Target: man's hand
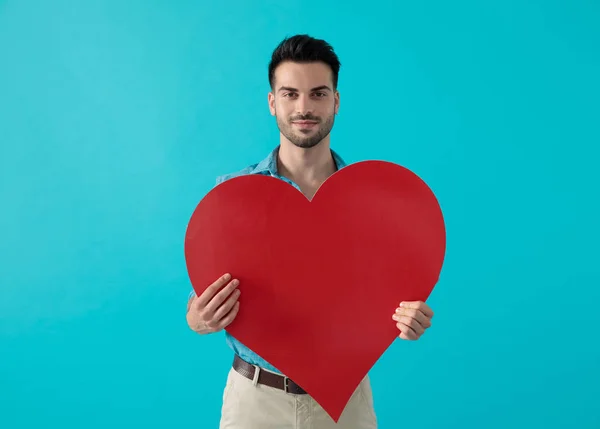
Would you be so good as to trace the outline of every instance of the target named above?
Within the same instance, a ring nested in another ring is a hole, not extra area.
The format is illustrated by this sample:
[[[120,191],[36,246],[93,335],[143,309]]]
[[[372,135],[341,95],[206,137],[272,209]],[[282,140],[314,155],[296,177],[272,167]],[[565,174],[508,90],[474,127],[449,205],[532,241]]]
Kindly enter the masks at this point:
[[[434,313],[428,305],[420,301],[412,301],[410,302],[402,302],[392,317],[397,323],[397,326],[401,333],[400,332],[399,338],[406,340],[415,340],[419,339],[426,329],[431,326],[431,319]]]
[[[192,297],[188,303],[188,310],[186,315],[186,319],[190,328],[194,331],[200,334],[205,334],[214,333],[222,330],[233,322],[239,310],[239,300],[240,292],[237,288],[239,282],[237,279],[231,281],[231,275],[227,274],[220,278],[211,285],[199,296]]]

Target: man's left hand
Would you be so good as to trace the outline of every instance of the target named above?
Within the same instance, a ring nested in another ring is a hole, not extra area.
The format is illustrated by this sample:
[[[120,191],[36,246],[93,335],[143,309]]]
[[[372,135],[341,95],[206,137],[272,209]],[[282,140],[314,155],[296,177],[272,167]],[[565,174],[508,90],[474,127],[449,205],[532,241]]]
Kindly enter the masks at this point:
[[[400,331],[399,338],[406,340],[418,340],[431,325],[431,319],[434,313],[428,305],[421,301],[411,301],[409,302],[402,302],[392,317],[397,323],[397,326]]]

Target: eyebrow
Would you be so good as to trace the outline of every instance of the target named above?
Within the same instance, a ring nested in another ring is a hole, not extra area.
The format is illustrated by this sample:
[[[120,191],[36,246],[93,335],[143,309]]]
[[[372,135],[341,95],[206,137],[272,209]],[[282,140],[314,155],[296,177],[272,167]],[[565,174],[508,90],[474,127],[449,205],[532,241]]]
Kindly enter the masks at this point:
[[[311,89],[311,92],[323,90],[333,91],[326,85],[322,85]],[[278,92],[281,91],[287,91],[298,92],[298,89],[290,87],[283,86],[279,88]]]

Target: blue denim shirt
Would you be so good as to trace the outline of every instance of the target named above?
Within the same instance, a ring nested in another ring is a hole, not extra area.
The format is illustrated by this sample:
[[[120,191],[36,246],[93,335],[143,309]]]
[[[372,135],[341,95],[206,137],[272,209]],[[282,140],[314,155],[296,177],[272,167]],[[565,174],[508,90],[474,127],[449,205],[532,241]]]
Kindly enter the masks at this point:
[[[288,179],[278,174],[277,161],[279,146],[277,146],[267,157],[258,163],[249,166],[237,172],[219,176],[216,181],[216,186],[229,179],[245,175],[256,174],[267,175],[278,178],[290,184],[300,191],[299,186]],[[275,372],[282,373],[272,365],[227,332],[225,332],[227,345],[232,349],[232,351],[246,361],[260,367]],[[346,164],[340,156],[333,150],[331,151],[337,170],[344,168]],[[196,294],[193,290],[191,294]]]

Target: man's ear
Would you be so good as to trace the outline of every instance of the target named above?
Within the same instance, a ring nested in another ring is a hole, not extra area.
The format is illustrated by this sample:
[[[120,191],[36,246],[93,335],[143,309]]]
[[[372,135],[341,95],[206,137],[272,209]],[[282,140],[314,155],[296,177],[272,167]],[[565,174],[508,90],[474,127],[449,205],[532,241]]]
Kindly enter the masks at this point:
[[[339,91],[336,91],[335,96],[335,109],[334,111],[337,116],[339,110],[340,104],[340,95]]]
[[[269,91],[268,95],[268,99],[269,109],[272,116],[275,116],[276,111],[275,104],[275,97],[273,93]]]

